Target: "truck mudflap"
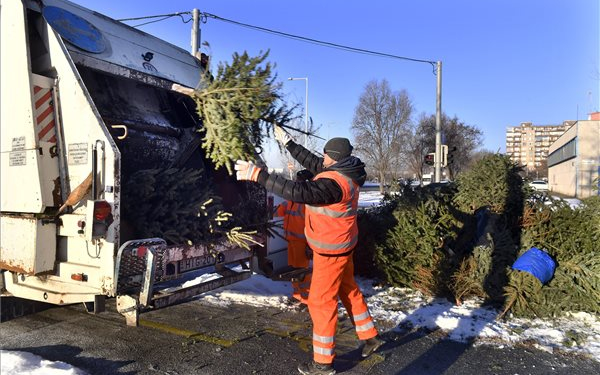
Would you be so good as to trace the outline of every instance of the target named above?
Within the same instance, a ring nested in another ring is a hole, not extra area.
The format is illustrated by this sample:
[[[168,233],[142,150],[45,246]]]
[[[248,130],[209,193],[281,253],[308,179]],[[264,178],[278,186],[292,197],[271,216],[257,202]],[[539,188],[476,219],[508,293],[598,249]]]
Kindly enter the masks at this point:
[[[218,243],[207,243],[192,245],[172,245],[168,246],[164,240],[159,238],[132,240],[123,244],[118,251],[115,270],[116,282],[115,290],[117,309],[125,318],[127,325],[134,326],[139,325],[139,313],[168,306],[191,298],[205,292],[249,278],[252,273],[251,263],[254,253],[254,249],[249,250],[235,246],[225,241]],[[221,277],[188,287],[174,286],[172,280],[180,279],[191,272],[211,267],[215,270]],[[234,271],[226,266],[231,264],[242,265],[242,271]]]

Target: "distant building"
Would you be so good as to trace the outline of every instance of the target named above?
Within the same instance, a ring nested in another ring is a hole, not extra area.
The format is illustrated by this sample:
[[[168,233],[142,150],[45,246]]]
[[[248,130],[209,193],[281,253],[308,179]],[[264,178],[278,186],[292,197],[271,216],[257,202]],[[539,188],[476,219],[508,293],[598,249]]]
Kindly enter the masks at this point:
[[[549,149],[548,166],[549,187],[551,191],[579,198],[584,198],[599,194],[598,187],[598,177],[600,173],[600,112],[591,113],[588,120],[579,120],[551,145]]]
[[[506,154],[510,156],[512,160],[525,168],[528,173],[540,168],[545,169],[549,146],[576,122],[574,121],[564,121],[562,125],[534,125],[530,122],[524,122],[516,127],[507,127],[506,134]]]

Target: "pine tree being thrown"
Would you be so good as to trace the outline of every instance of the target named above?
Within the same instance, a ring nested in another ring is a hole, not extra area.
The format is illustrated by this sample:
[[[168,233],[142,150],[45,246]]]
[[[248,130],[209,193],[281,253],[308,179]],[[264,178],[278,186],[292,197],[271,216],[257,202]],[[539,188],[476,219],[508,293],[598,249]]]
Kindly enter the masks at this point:
[[[231,65],[220,63],[215,77],[205,76],[199,89],[190,94],[196,103],[196,110],[202,122],[202,128],[198,130],[203,134],[202,145],[207,157],[214,163],[216,168],[225,166],[230,174],[233,174],[232,165],[235,160],[255,160],[255,151],[261,147],[263,140],[263,125],[267,131],[275,124],[284,125],[290,121],[293,109],[282,103],[281,84],[277,84],[272,73],[273,66],[269,63],[264,63],[268,55],[268,51],[252,58],[245,52],[240,55],[235,52]]]

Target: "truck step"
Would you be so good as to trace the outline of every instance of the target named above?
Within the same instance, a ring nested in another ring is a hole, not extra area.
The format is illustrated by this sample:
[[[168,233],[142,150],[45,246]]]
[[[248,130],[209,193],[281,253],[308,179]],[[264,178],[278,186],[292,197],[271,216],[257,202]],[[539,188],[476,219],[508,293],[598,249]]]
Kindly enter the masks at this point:
[[[311,268],[298,268],[290,266],[286,266],[286,267],[275,270],[270,278],[274,281],[280,281],[299,282],[303,280],[307,274],[311,272]]]
[[[150,304],[155,308],[161,308],[181,302],[197,296],[203,293],[247,279],[251,276],[252,272],[250,271],[241,271],[237,272],[232,270],[227,270],[227,272],[221,272],[222,277],[191,286],[169,291],[163,291],[157,290],[155,291]]]

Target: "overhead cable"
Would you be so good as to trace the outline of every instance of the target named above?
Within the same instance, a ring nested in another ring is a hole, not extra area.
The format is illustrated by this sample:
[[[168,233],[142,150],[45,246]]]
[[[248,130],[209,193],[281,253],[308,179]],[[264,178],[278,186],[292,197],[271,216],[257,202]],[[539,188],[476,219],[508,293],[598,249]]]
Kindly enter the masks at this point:
[[[419,59],[379,52],[365,49],[338,44],[301,36],[287,33],[267,28],[252,25],[224,18],[204,11],[202,14],[209,18],[211,18],[260,31],[278,35],[302,41],[353,52],[392,58],[416,62],[428,63],[433,65],[437,62],[429,60]]]
[[[133,27],[139,27],[145,25],[162,21],[168,19],[172,17],[179,16],[182,20],[183,23],[188,23],[192,20],[191,16],[187,21],[182,15],[191,15],[191,12],[188,11],[184,12],[178,12],[170,14],[156,15],[139,17],[120,19],[116,20],[121,22],[125,21],[142,20],[144,19],[161,18],[156,20],[146,22],[139,24],[131,26]]]
[[[389,58],[432,64],[434,75],[437,71],[436,66],[436,61],[414,58],[369,50],[320,40],[292,34],[236,21],[218,16],[207,12],[201,12],[202,22],[205,23],[207,18],[211,18],[217,20],[260,31],[285,37],[301,41],[315,44],[327,47],[339,49],[352,52]],[[155,18],[160,18],[160,19],[139,24],[132,27],[137,27],[156,22],[159,22],[175,16],[181,17],[184,23],[188,23],[192,19],[185,20],[182,15],[191,15],[191,12],[176,12],[178,13],[140,17],[121,19],[117,21],[128,21]]]

